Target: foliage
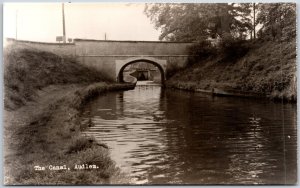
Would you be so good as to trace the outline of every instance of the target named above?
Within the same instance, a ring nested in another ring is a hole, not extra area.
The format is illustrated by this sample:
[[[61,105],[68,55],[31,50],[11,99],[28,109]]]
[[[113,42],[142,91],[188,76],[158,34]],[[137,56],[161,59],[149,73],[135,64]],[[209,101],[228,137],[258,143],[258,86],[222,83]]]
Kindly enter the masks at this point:
[[[9,142],[5,145],[7,151],[13,151],[13,154],[6,153],[5,160],[6,171],[4,176],[6,185],[56,185],[87,184],[128,183],[128,178],[123,178],[119,168],[115,165],[114,161],[110,158],[108,147],[104,144],[98,142],[92,137],[83,136],[79,126],[81,110],[92,90],[102,95],[106,90],[121,90],[125,89],[125,84],[110,84],[96,83],[88,86],[76,86],[72,85],[61,87],[54,85],[56,92],[48,92],[54,89],[48,87],[44,89],[44,93],[35,99],[35,103],[29,105],[25,105],[22,109],[10,112],[11,119],[7,119],[5,132]],[[100,168],[91,170],[74,170],[75,164],[89,164],[96,165]],[[71,170],[49,170],[48,165],[66,165]],[[33,168],[37,165],[46,167],[46,171],[38,171]],[[18,135],[16,138],[10,135]],[[57,90],[62,88],[62,91]],[[80,97],[77,96],[80,92]],[[79,104],[74,105],[75,102]],[[81,106],[81,108],[76,107]]]
[[[291,101],[296,101],[297,97],[296,48],[296,42],[284,42],[279,43],[275,41],[266,41],[268,42],[259,43],[255,48],[251,48],[243,58],[236,59],[235,63],[226,63],[218,57],[203,61],[178,72],[166,82],[166,87],[191,90],[205,90],[209,92],[214,88],[217,88],[226,90],[239,92],[254,93],[270,97],[270,98]],[[224,63],[219,63],[223,61]]]
[[[69,147],[67,153],[75,153],[92,147],[93,143],[95,143],[95,139],[91,137],[92,138],[84,137],[80,137],[76,139]]]
[[[211,38],[226,38],[230,37],[234,38],[238,38],[242,40],[252,39],[252,33],[254,40],[256,37],[256,29],[258,29],[257,37],[263,38],[268,40],[273,39],[289,40],[295,38],[296,34],[296,3],[242,3],[238,4],[234,3],[201,3],[201,4],[185,3],[175,4],[159,3],[157,4],[147,4],[144,11],[154,24],[156,28],[161,30],[160,40],[173,41],[181,41],[192,42],[205,40]]]
[[[249,7],[242,7],[232,3],[231,4],[225,3],[214,3],[192,4],[185,3],[179,4],[161,4],[147,4],[144,11],[154,24],[156,28],[160,28],[162,32],[160,36],[160,40],[177,41],[200,41],[210,37],[214,38],[218,36],[222,37],[225,35],[232,35],[232,32],[243,32],[251,27],[249,20],[246,16],[250,13]]]
[[[171,77],[175,74],[183,69],[182,67],[175,66],[177,65],[174,63],[169,63],[167,69],[168,71],[166,73],[166,77],[167,79]]]
[[[232,60],[237,59],[246,55],[250,48],[250,43],[244,40],[231,38],[224,38],[221,43],[220,46],[221,51],[225,56],[225,60]]]
[[[253,19],[253,10],[255,6],[255,3],[243,3],[239,4],[235,4],[238,8],[238,13],[235,13],[234,16],[238,18],[240,20],[241,24],[236,26],[236,28],[232,28],[232,29],[231,33],[233,37],[245,40],[249,34],[251,35],[250,38],[252,38],[252,37],[251,33],[253,32],[255,25],[253,25],[254,23],[252,19]]]
[[[261,38],[269,40],[288,40],[292,39],[296,37],[296,4],[294,3],[271,3],[269,4],[259,4],[258,6],[259,12],[257,16],[257,23],[262,25],[261,29],[259,30],[259,34]]]
[[[190,46],[188,50],[189,52],[189,58],[188,62],[189,64],[193,64],[200,61],[205,59],[215,54],[216,52],[216,48],[212,45],[210,41],[204,40],[201,41],[196,43]]]

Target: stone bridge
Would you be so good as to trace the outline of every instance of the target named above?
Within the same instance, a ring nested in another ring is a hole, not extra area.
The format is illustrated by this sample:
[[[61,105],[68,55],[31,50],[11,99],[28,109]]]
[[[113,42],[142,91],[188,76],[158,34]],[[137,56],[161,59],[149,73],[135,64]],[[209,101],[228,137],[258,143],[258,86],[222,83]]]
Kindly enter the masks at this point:
[[[144,41],[124,41],[100,40],[74,39],[74,43],[48,43],[24,41],[17,41],[19,45],[24,45],[46,51],[49,51],[59,55],[75,57],[79,63],[100,71],[111,79],[121,82],[123,81],[123,76],[122,72],[127,65],[138,62],[148,62],[158,67],[161,73],[162,82],[167,79],[168,73],[180,68],[186,67],[188,56],[188,47],[193,43],[179,42]],[[17,43],[14,39],[8,39],[9,42]]]
[[[74,42],[76,45],[76,55],[79,62],[89,67],[92,67],[105,73],[112,79],[122,82],[123,80],[123,71],[127,65],[138,62],[147,62],[152,64],[158,67],[161,73],[162,83],[167,77],[168,71],[172,71],[175,69],[181,68],[185,66],[187,62],[188,54],[188,47],[193,43],[173,42],[145,41],[123,41],[91,40],[75,39]]]

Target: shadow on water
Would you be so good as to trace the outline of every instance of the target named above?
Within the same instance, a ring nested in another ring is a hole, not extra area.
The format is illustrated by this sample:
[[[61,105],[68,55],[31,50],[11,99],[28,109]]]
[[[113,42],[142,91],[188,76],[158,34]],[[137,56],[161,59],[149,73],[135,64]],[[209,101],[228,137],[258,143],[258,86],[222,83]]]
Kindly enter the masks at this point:
[[[159,85],[137,85],[135,90],[109,93],[100,97],[88,105],[84,113],[91,117],[94,126],[89,128],[85,133],[91,135],[110,146],[112,157],[122,169],[130,174],[133,183],[166,184],[180,183],[191,184],[295,184],[297,178],[296,147],[296,104],[280,104],[262,100],[237,98],[214,97],[204,94],[162,89]]]

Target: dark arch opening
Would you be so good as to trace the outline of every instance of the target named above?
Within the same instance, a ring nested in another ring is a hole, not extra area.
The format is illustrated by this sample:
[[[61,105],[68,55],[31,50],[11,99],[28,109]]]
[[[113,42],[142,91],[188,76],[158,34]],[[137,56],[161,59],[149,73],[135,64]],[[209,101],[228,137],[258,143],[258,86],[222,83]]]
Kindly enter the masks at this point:
[[[128,65],[133,64],[139,62],[144,62],[149,63],[157,67],[158,67],[159,71],[160,71],[161,79],[161,84],[164,85],[165,77],[165,73],[163,69],[160,64],[157,63],[153,61],[146,59],[137,59],[139,60],[134,60],[129,62],[122,66],[118,74],[118,82],[124,82],[123,73],[124,70]]]

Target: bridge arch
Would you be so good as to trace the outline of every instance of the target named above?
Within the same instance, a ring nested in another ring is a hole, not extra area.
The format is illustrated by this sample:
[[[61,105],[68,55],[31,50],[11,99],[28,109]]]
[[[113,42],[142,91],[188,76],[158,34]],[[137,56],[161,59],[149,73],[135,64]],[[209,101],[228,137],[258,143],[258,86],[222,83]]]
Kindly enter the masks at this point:
[[[164,82],[166,79],[166,67],[167,63],[166,60],[156,59],[158,58],[144,57],[136,57],[132,58],[129,58],[125,60],[116,60],[116,73],[117,81],[120,82],[124,82],[123,76],[123,72],[126,67],[131,64],[133,64],[139,62],[144,62],[152,64],[157,67],[158,67],[159,70],[161,75],[161,84],[164,84]]]

